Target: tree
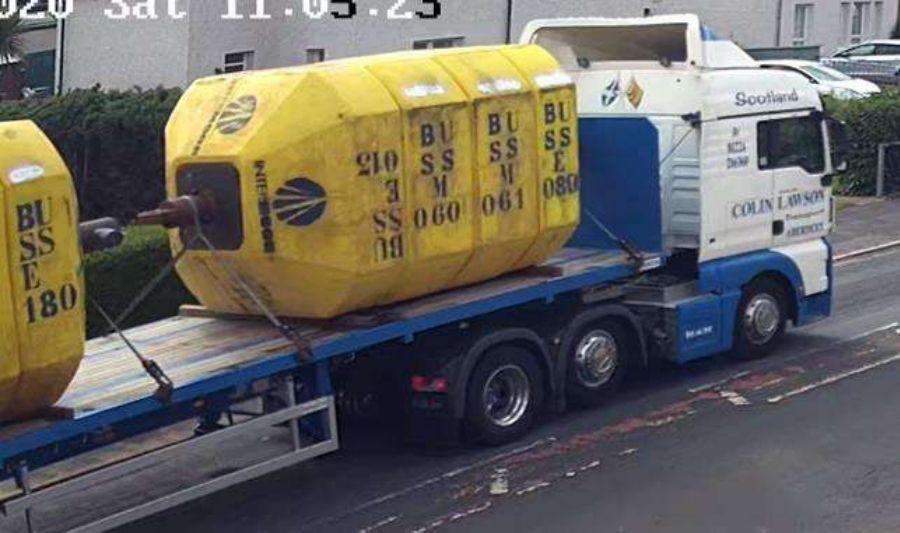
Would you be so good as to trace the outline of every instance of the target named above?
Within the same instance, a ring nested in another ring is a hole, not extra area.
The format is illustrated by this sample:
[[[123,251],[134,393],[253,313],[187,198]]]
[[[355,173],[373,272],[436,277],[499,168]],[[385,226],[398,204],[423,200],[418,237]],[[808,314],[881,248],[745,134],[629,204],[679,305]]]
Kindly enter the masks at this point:
[[[11,61],[15,59],[20,59],[24,54],[24,44],[22,38],[23,29],[19,15],[15,15],[5,19],[0,19],[0,61]]]

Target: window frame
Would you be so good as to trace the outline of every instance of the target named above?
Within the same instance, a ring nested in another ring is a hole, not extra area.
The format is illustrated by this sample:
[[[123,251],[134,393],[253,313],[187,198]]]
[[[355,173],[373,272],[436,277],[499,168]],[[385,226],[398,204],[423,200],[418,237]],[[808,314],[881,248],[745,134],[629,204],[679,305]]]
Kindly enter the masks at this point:
[[[792,46],[804,46],[812,30],[814,14],[814,9],[815,5],[810,3],[799,3],[794,5],[794,25],[792,33]]]
[[[225,53],[223,57],[223,64],[222,73],[237,73],[252,70],[253,68],[254,50],[244,50],[246,51],[230,52]],[[233,56],[240,56],[240,60],[236,60]],[[232,55],[231,59],[228,58]]]
[[[860,43],[868,31],[871,17],[871,1],[867,0],[865,1],[855,1],[850,4],[850,14],[849,33],[850,41],[854,43]],[[856,26],[858,20],[858,32]]]
[[[798,115],[766,120],[760,120],[757,124],[757,168],[761,171],[772,171],[796,168],[802,169],[806,173],[810,175],[817,175],[827,172],[828,165],[824,132],[821,118],[814,114]],[[792,121],[797,122],[809,122],[814,126],[817,132],[819,141],[816,145],[816,161],[810,161],[806,156],[811,154],[796,153],[791,155],[802,157],[795,163],[773,163],[773,144],[772,129],[774,125],[787,123]]]
[[[417,39],[412,40],[412,50],[421,50],[444,49],[461,47],[465,46],[465,36],[457,35],[452,36],[440,37],[431,38]]]
[[[322,47],[308,47],[306,50],[306,64],[313,64],[320,63],[326,61],[327,53],[326,48]]]

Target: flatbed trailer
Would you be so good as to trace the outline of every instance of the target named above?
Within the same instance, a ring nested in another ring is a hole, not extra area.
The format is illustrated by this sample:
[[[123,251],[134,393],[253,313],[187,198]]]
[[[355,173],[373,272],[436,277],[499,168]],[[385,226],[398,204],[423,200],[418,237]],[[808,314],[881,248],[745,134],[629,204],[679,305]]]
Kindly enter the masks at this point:
[[[265,322],[206,316],[181,316],[126,332],[135,346],[173,381],[168,395],[158,395],[157,385],[119,339],[94,340],[72,385],[49,417],[0,427],[0,504],[5,515],[23,515],[30,526],[31,511],[69,495],[134,476],[186,457],[217,460],[229,451],[251,457],[241,464],[115,511],[83,530],[106,530],[339,448],[337,408],[365,411],[377,385],[402,397],[409,438],[445,441],[467,436],[491,444],[510,442],[528,432],[540,410],[560,411],[569,403],[589,406],[603,403],[631,369],[655,359],[684,363],[731,350],[741,357],[762,357],[774,349],[789,323],[802,327],[832,314],[833,253],[825,238],[834,228],[833,176],[845,168],[843,125],[825,115],[820,96],[804,77],[763,70],[733,43],[721,39],[691,14],[639,19],[557,19],[530,23],[521,42],[544,45],[578,81],[581,224],[566,247],[548,263],[481,283],[330,320],[292,324],[309,346],[305,350]],[[252,439],[276,431],[286,451],[274,457],[258,457]],[[646,57],[620,46],[624,35],[645,36]],[[596,58],[581,57],[586,34],[597,48]]]
[[[479,284],[324,322],[294,324],[300,335],[311,344],[311,357],[301,360],[297,347],[266,322],[180,315],[125,332],[128,338],[146,358],[154,360],[175,384],[168,399],[159,397],[156,385],[119,337],[111,336],[88,342],[86,355],[72,384],[49,416],[0,427],[0,454],[5,482],[0,493],[4,515],[23,514],[30,527],[32,511],[74,492],[126,476],[169,456],[218,445],[229,438],[283,424],[292,432],[294,448],[285,455],[234,471],[92,523],[87,530],[106,530],[295,463],[338,449],[335,399],[330,377],[330,364],[337,358],[357,356],[371,350],[411,345],[447,326],[470,323],[492,315],[514,313],[524,306],[546,306],[549,315],[558,314],[555,303],[561,298],[582,296],[635,275],[642,266],[622,251],[567,248],[548,263]],[[140,445],[140,435],[195,418],[214,425],[224,415],[231,423],[198,433],[192,438],[154,448],[152,442]],[[265,394],[279,394],[284,401],[276,408],[233,418],[238,405]],[[79,456],[127,439],[132,443],[123,451],[79,463]],[[488,337],[496,328],[488,327],[476,335]]]

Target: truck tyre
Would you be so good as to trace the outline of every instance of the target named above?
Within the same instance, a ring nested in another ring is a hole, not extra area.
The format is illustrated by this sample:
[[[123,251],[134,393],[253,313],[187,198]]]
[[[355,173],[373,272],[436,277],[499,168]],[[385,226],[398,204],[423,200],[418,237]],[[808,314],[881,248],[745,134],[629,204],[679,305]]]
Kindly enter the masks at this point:
[[[473,371],[467,390],[466,421],[467,435],[475,441],[493,445],[499,445],[511,442],[521,437],[531,429],[543,400],[543,373],[531,353],[524,349],[513,346],[501,346],[487,352]]]
[[[592,407],[600,404],[616,391],[624,379],[630,362],[626,332],[619,323],[611,319],[601,319],[585,326],[580,329],[569,346],[567,356],[566,388],[569,401],[577,407]]]
[[[770,278],[761,278],[745,288],[738,309],[735,326],[733,354],[740,359],[752,359],[761,358],[771,353],[785,332],[787,320],[787,296],[781,284]]]

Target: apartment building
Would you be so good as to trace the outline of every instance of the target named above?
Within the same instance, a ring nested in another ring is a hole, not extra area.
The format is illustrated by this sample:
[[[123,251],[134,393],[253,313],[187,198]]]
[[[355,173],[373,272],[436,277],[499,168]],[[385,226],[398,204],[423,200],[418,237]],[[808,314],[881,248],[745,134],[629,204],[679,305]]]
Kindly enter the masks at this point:
[[[74,13],[59,28],[64,45],[61,73],[62,89],[100,85],[111,87],[187,86],[192,80],[219,72],[276,67],[392,50],[501,43],[516,38],[526,22],[540,17],[599,16],[614,17],[696,12],[722,35],[727,35],[746,48],[818,46],[826,56],[841,47],[870,38],[887,36],[897,21],[898,0],[441,0],[357,0],[266,0],[156,0],[156,19],[138,20],[149,16],[148,11],[129,11],[116,7],[130,0],[78,0]],[[348,16],[355,9],[353,18],[335,18],[330,12]]]

